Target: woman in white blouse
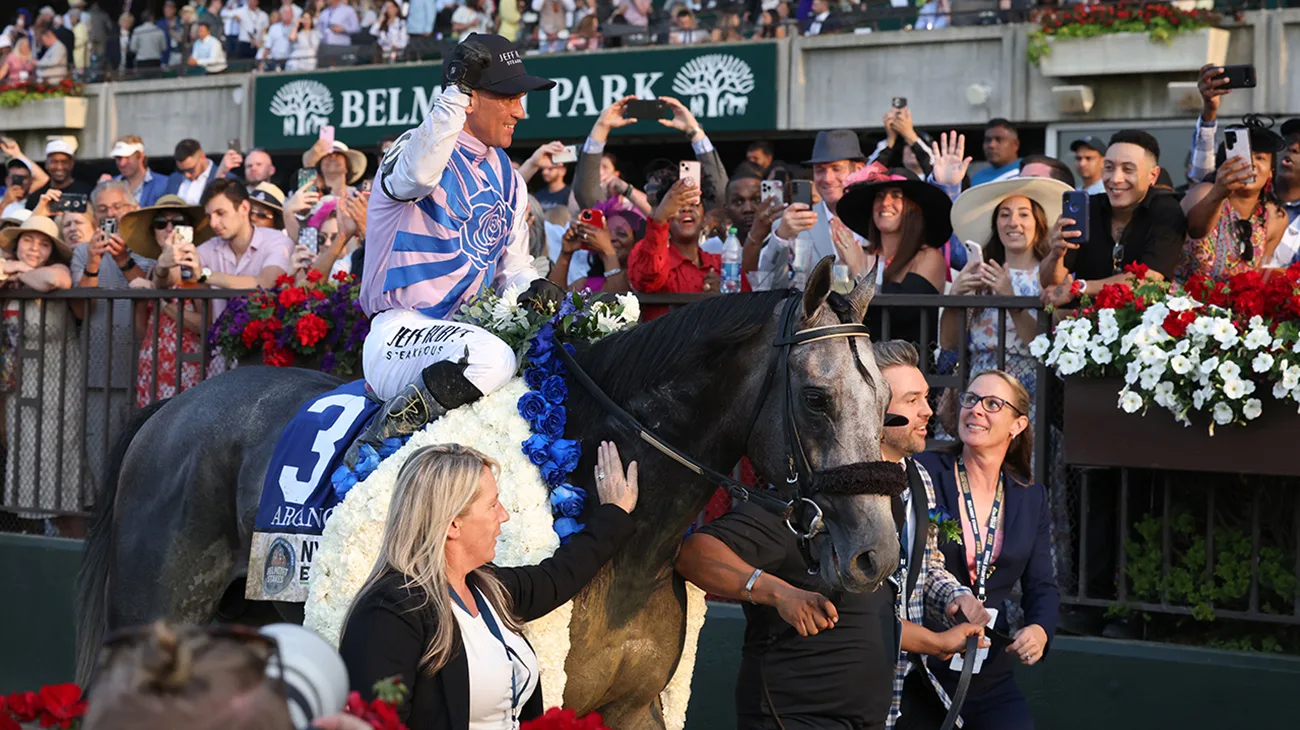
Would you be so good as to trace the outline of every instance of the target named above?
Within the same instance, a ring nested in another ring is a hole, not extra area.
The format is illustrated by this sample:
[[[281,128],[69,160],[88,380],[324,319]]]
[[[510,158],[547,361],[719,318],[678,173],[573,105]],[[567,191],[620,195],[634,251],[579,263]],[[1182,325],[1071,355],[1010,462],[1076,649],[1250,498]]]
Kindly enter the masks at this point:
[[[402,16],[401,9],[395,0],[385,0],[379,14],[378,20],[370,27],[369,31],[376,39],[386,58],[393,61],[407,46],[409,40],[406,21]]]
[[[309,13],[304,13],[299,19],[289,37],[294,45],[286,68],[292,71],[315,70],[317,63],[317,52],[321,39],[321,32],[314,28],[314,17]]]

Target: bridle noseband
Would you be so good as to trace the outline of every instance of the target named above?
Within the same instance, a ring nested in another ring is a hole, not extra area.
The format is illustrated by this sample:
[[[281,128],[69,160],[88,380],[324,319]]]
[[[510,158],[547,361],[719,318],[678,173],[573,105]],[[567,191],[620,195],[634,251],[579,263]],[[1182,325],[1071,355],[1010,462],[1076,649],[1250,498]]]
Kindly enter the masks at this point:
[[[779,351],[767,374],[745,436],[747,445],[767,400],[762,397],[774,385],[784,390],[782,419],[785,432],[788,470],[784,489],[773,490],[751,487],[710,468],[668,443],[609,398],[563,347],[555,349],[571,374],[603,408],[655,449],[696,474],[725,489],[733,499],[752,502],[782,518],[793,533],[805,544],[825,529],[822,510],[812,499],[815,493],[814,474],[802,445],[794,416],[795,408],[793,385],[789,375],[789,357],[795,346],[836,338],[870,338],[869,329],[862,323],[849,323],[798,329],[801,298],[793,289],[781,316],[779,335],[774,345]]]

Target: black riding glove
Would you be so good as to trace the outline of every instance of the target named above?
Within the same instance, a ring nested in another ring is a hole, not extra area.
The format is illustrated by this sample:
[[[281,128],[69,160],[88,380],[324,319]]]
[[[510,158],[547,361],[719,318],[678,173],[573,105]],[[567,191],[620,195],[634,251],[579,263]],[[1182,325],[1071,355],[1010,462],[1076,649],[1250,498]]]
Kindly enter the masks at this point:
[[[546,279],[539,278],[533,281],[525,292],[518,297],[518,303],[522,306],[527,307],[538,313],[553,312],[566,295],[566,290]]]
[[[442,84],[444,88],[453,84],[463,92],[468,95],[478,88],[483,72],[491,64],[491,53],[485,46],[476,41],[466,41],[458,44],[453,50],[450,57],[443,65],[443,79]]]

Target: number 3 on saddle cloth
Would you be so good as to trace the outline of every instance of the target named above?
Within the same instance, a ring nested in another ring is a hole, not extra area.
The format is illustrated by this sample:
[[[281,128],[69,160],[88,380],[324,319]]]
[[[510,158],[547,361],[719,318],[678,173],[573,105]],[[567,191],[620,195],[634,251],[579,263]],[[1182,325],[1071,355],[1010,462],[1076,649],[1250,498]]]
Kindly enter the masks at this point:
[[[358,379],[319,396],[302,406],[280,436],[270,461],[255,522],[245,595],[252,600],[306,602],[311,564],[324,527],[333,509],[342,499],[331,483],[330,476],[343,460],[344,453],[371,420],[379,414],[382,405],[367,395],[365,382]]]

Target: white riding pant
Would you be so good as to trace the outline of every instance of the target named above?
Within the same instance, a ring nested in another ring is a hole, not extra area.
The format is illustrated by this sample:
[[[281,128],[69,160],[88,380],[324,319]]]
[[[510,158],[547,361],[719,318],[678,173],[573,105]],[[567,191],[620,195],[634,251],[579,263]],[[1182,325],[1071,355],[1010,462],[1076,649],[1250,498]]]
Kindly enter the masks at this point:
[[[503,386],[515,375],[517,362],[514,352],[504,341],[482,328],[468,324],[437,319],[415,311],[394,309],[382,312],[372,319],[369,333],[364,343],[362,357],[366,381],[378,397],[386,401],[397,395],[405,386],[418,380],[427,366],[443,360],[458,361],[468,356],[468,366],[464,373],[465,377],[485,395]]]

